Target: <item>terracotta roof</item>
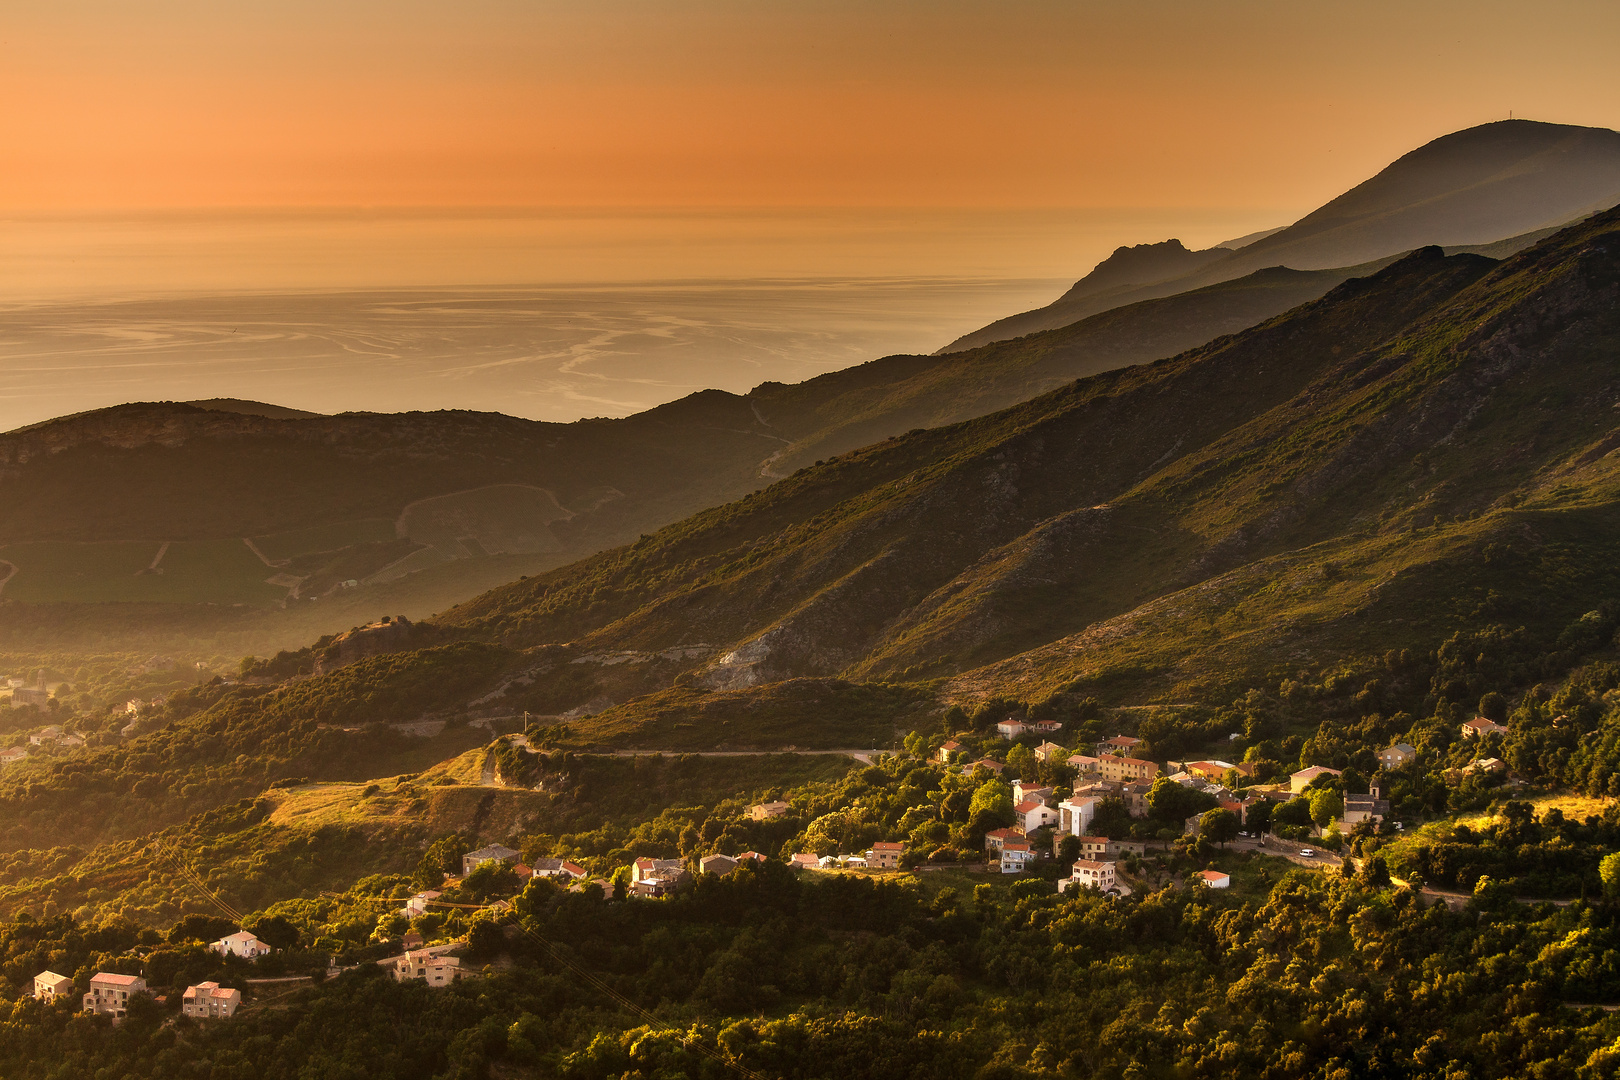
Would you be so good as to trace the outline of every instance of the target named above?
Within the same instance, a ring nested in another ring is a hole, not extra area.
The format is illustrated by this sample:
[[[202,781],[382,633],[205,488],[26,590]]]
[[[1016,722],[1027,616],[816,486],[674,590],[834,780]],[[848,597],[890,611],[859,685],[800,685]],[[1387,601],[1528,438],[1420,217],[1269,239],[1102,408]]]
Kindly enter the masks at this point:
[[[142,981],[140,977],[128,975],[101,972],[92,977],[92,982],[124,986],[129,986]]]
[[[1199,875],[1203,880],[1210,881],[1228,880],[1230,875],[1212,870],[1203,870]]]
[[[879,841],[873,843],[873,850],[877,851],[881,850],[886,851],[903,851],[904,847],[903,843],[897,842],[887,842]]]
[[[1039,808],[1044,808],[1045,804],[1038,800],[1030,799],[1022,802],[1015,806],[1015,812],[1021,815],[1026,814]]]

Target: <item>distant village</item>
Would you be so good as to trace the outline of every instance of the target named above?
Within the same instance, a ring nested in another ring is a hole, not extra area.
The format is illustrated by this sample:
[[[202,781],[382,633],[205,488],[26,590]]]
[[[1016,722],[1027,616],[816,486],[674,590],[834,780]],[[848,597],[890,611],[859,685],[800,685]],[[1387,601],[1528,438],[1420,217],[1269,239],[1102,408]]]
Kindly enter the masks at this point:
[[[1286,825],[1264,834],[1265,824],[1279,821],[1269,811],[1325,789],[1338,796],[1333,819],[1292,829],[1327,840],[1358,828],[1399,829],[1374,777],[1366,793],[1334,790],[1342,771],[1311,765],[1272,783],[1242,783],[1256,775],[1253,764],[1215,759],[1156,762],[1139,756],[1144,740],[1117,734],[1073,752],[1053,741],[1063,724],[1010,718],[993,726],[996,737],[1029,750],[1029,761],[1068,766],[1075,780],[1068,790],[1008,776],[1009,764],[972,753],[966,744],[949,738],[929,753],[936,765],[981,782],[1000,781],[1011,787],[1012,823],[984,833],[982,872],[1010,875],[1028,872],[1039,859],[1066,862],[1069,874],[1056,882],[1060,894],[1082,889],[1113,897],[1132,894],[1119,868],[1124,859],[1145,855],[1152,840],[1104,835],[1093,830],[1100,807],[1114,799],[1135,819],[1147,818],[1157,782],[1197,793],[1212,809],[1186,817],[1179,836],[1192,839],[1209,830],[1212,813],[1227,813],[1238,831],[1217,840],[1248,836],[1281,854],[1314,855]],[[500,899],[481,905],[452,904],[446,893],[483,866],[510,868],[521,888],[534,879],[577,891],[598,887],[605,895],[656,900],[690,889],[701,876],[725,877],[746,864],[767,862],[768,855],[755,851],[681,858],[640,857],[609,877],[596,877],[574,861],[538,858],[526,865],[516,849],[493,843],[462,855],[460,876],[446,873],[443,888],[422,890],[405,899],[397,915],[415,921],[440,905],[475,908],[500,918],[513,910],[512,900]],[[398,954],[376,962],[398,980],[445,987],[469,975],[457,954],[463,941],[426,943],[420,931],[403,933]],[[896,872],[909,869],[906,843],[878,840],[865,850],[838,854],[782,853],[782,861],[799,872]],[[134,996],[147,993],[146,981],[138,975],[98,971],[79,1000],[84,1011],[122,1021]],[[207,980],[186,988],[180,1013],[197,1021],[231,1017],[242,1004],[242,991]],[[75,749],[85,741],[52,723],[27,734],[27,744],[0,751],[0,767],[27,759],[30,748]],[[275,950],[245,929],[211,943],[214,953],[252,963]],[[76,993],[73,978],[46,969],[34,978],[34,997],[47,1002],[64,1000]],[[1483,747],[1509,729],[1482,716],[1461,724],[1460,736]],[[1380,770],[1395,771],[1414,762],[1418,751],[1403,741],[1376,751]],[[776,799],[747,807],[748,816],[757,822],[793,815],[791,803]],[[1229,874],[1206,868],[1188,873],[1187,885],[1223,890],[1232,884]],[[1507,775],[1507,766],[1494,756],[1478,756],[1463,771]],[[44,686],[12,686],[13,700],[36,704]],[[1179,838],[1162,832],[1155,838],[1162,844]],[[137,716],[143,703],[130,702],[128,713]]]

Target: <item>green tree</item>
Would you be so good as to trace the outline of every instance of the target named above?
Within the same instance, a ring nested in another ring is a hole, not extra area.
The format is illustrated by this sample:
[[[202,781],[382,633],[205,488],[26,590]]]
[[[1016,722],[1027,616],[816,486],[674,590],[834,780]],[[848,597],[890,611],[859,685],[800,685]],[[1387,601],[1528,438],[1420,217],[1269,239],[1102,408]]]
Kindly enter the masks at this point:
[[[1018,779],[1034,779],[1037,769],[1037,763],[1033,753],[1028,747],[1018,743],[1012,747],[1008,753],[1006,763],[1009,771],[1017,774]]]
[[[1058,859],[1062,862],[1072,864],[1078,857],[1080,853],[1080,841],[1078,837],[1072,834],[1065,834],[1059,842]]]
[[[1605,897],[1611,900],[1620,900],[1620,852],[1615,852],[1604,857],[1599,864],[1599,871]]]
[[[1161,776],[1155,780],[1147,796],[1150,815],[1156,820],[1179,826],[1188,818],[1214,807],[1218,803],[1214,797]]]
[[[1328,788],[1322,788],[1312,793],[1309,804],[1311,820],[1320,826],[1325,827],[1342,815],[1344,807],[1343,799],[1338,792]]]
[[[1308,826],[1312,822],[1311,809],[1311,800],[1300,794],[1274,810],[1271,816],[1272,820],[1276,825],[1298,827]]]
[[[1231,810],[1223,808],[1217,808],[1206,811],[1201,817],[1199,823],[1199,835],[1210,842],[1219,843],[1224,849],[1225,844],[1236,837],[1239,831],[1239,823],[1237,815]]]
[[[1251,832],[1262,833],[1268,831],[1272,817],[1274,804],[1268,799],[1262,799],[1246,809],[1244,817],[1244,823]]]
[[[436,840],[425,852],[416,870],[415,881],[421,888],[428,889],[441,887],[445,874],[460,874],[462,857],[470,848],[468,841],[462,835],[453,833]]]
[[[990,830],[1011,825],[1013,821],[1012,791],[1010,785],[999,780],[991,779],[982,784],[974,791],[969,808],[969,832],[981,835]]]

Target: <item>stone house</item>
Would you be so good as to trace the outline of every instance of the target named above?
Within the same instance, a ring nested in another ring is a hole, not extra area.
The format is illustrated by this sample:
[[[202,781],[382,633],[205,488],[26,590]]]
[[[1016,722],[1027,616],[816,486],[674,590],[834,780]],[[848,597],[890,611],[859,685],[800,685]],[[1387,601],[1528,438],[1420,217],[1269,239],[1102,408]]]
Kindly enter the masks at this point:
[[[494,844],[466,853],[462,859],[462,877],[470,874],[479,867],[487,863],[496,862],[512,865],[517,864],[520,852],[501,845]]]
[[[196,1018],[230,1018],[242,1002],[241,990],[221,987],[217,982],[207,981],[187,988],[182,998],[182,1014]]]
[[[97,1015],[109,1015],[116,1022],[126,1017],[130,997],[146,991],[147,985],[142,977],[102,972],[92,977],[89,992],[83,996],[83,1010]]]
[[[904,849],[903,843],[879,841],[874,843],[868,859],[869,866],[879,869],[895,869],[899,868]]]
[[[459,957],[438,955],[429,950],[424,949],[405,953],[394,961],[392,968],[393,977],[399,982],[421,980],[431,986],[442,986],[450,984],[462,975]]]
[[[73,979],[47,970],[35,976],[33,984],[33,996],[40,1001],[51,1002],[69,997],[73,994]]]

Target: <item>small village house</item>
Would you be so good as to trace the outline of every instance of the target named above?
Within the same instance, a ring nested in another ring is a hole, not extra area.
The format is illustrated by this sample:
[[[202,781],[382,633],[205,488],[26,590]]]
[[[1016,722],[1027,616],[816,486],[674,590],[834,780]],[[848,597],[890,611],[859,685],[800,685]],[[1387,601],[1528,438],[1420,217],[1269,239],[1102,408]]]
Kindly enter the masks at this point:
[[[980,769],[984,770],[998,777],[1002,774],[1005,768],[1003,764],[990,759],[984,759],[973,763],[965,768],[969,771]]]
[[[73,994],[73,982],[72,978],[47,970],[35,976],[33,984],[33,996],[40,1001],[52,1002],[69,997]]]
[[[731,873],[738,866],[738,861],[732,857],[721,854],[713,854],[699,859],[699,867],[700,873],[722,877]]]
[[[1086,833],[1094,819],[1097,806],[1100,802],[1099,798],[1084,796],[1073,796],[1059,804],[1059,820],[1058,825],[1061,832],[1078,836]]]
[[[1051,742],[1043,742],[1034,750],[1034,755],[1037,761],[1044,763],[1058,759],[1064,756],[1067,752],[1063,747]]]
[[[953,756],[964,749],[961,744],[953,740],[947,740],[940,747],[936,753],[937,760],[942,764],[950,764]]]
[[[496,862],[512,865],[517,862],[520,852],[501,845],[494,844],[466,853],[462,859],[462,877],[470,874],[479,867],[487,863]]]
[[[57,725],[50,725],[38,732],[33,733],[29,737],[30,744],[36,746],[43,745],[47,742],[55,742],[62,736],[62,728]]]
[[[1056,823],[1059,819],[1059,813],[1041,800],[1030,799],[1015,805],[1014,810],[1015,818],[1027,835],[1045,826]]]
[[[1069,766],[1076,769],[1081,776],[1100,775],[1100,770],[1098,757],[1076,753],[1070,756],[1066,761]]]
[[[868,858],[869,865],[877,869],[898,869],[905,846],[899,842],[878,841],[874,843]]]
[[[438,955],[429,950],[424,949],[406,953],[395,960],[392,966],[393,977],[399,982],[419,980],[430,986],[447,986],[462,976],[459,957]]]
[[[436,900],[442,895],[439,891],[427,890],[418,893],[407,899],[405,906],[398,912],[408,918],[416,918],[426,913],[432,901]]]
[[[1099,755],[1107,754],[1119,756],[1127,756],[1131,754],[1142,744],[1142,740],[1134,737],[1116,735],[1097,744],[1096,750]]]
[[[1117,868],[1114,862],[1085,859],[1077,859],[1071,867],[1071,876],[1059,883],[1059,892],[1065,892],[1072,886],[1092,888],[1102,892],[1117,888]]]
[[[1011,841],[1021,841],[1025,839],[1025,835],[1021,830],[1014,828],[1000,828],[986,832],[985,837],[985,848],[992,860],[998,857],[1004,843]]]
[[[1139,781],[1150,780],[1160,772],[1159,767],[1151,761],[1127,757],[1118,757],[1111,754],[1098,755],[1098,767],[1100,774],[1105,781],[1116,782]]]
[[[1032,800],[1050,804],[1053,794],[1053,789],[1045,786],[1040,786],[1021,780],[1013,782],[1013,798],[1015,803]]]
[[[817,869],[819,865],[819,859],[814,853],[796,853],[789,859],[789,866],[800,869]]]
[[[1466,739],[1481,739],[1492,736],[1506,735],[1509,731],[1509,727],[1494,722],[1482,716],[1477,716],[1461,725],[1461,734]]]
[[[147,986],[144,979],[138,976],[101,972],[92,977],[89,991],[83,998],[83,1010],[97,1015],[109,1015],[116,1022],[126,1017],[130,997],[146,992]]]
[[[210,944],[210,949],[222,956],[235,956],[250,960],[266,955],[273,951],[272,947],[259,940],[251,933],[243,931],[228,936]]]
[[[996,725],[996,731],[1003,739],[1013,740],[1029,731],[1028,724],[1010,717]]]
[[[535,860],[533,867],[533,875],[548,879],[562,881],[577,881],[587,876],[588,871],[574,863],[560,859],[549,858]]]
[[[1002,843],[1000,853],[1000,868],[1002,873],[1017,873],[1023,871],[1036,857],[1027,840],[1007,840]]]
[[[1392,770],[1401,768],[1415,760],[1416,754],[1415,748],[1405,742],[1399,742],[1378,752],[1377,756],[1381,769]]]
[[[1227,889],[1230,885],[1230,875],[1214,870],[1203,870],[1194,878],[1206,887],[1213,889]]]
[[[182,1000],[182,1013],[188,1017],[213,1019],[231,1017],[242,1002],[241,990],[221,987],[217,982],[208,981],[186,988]]]
[[[1057,720],[1046,719],[1036,721],[1028,725],[1030,731],[1043,736],[1054,734],[1062,729],[1063,724]]]
[[[784,801],[773,801],[749,806],[748,811],[751,820],[760,821],[783,817],[787,815],[791,809],[791,805]]]
[[[27,759],[29,755],[27,750],[21,747],[13,747],[0,751],[0,766],[15,764]]]
[[[1346,827],[1351,827],[1364,821],[1379,821],[1389,817],[1390,807],[1388,801],[1382,798],[1380,787],[1374,783],[1367,794],[1358,794],[1346,793],[1344,797],[1344,808],[1340,823]]]
[[[1112,842],[1108,837],[1087,835],[1081,835],[1077,837],[1079,844],[1079,850],[1077,854],[1080,859],[1096,861],[1102,861],[1108,859],[1112,853]]]
[[[1319,766],[1311,766],[1290,775],[1290,790],[1294,795],[1304,792],[1314,780],[1322,776],[1327,775],[1336,777],[1341,775],[1341,771]]]

